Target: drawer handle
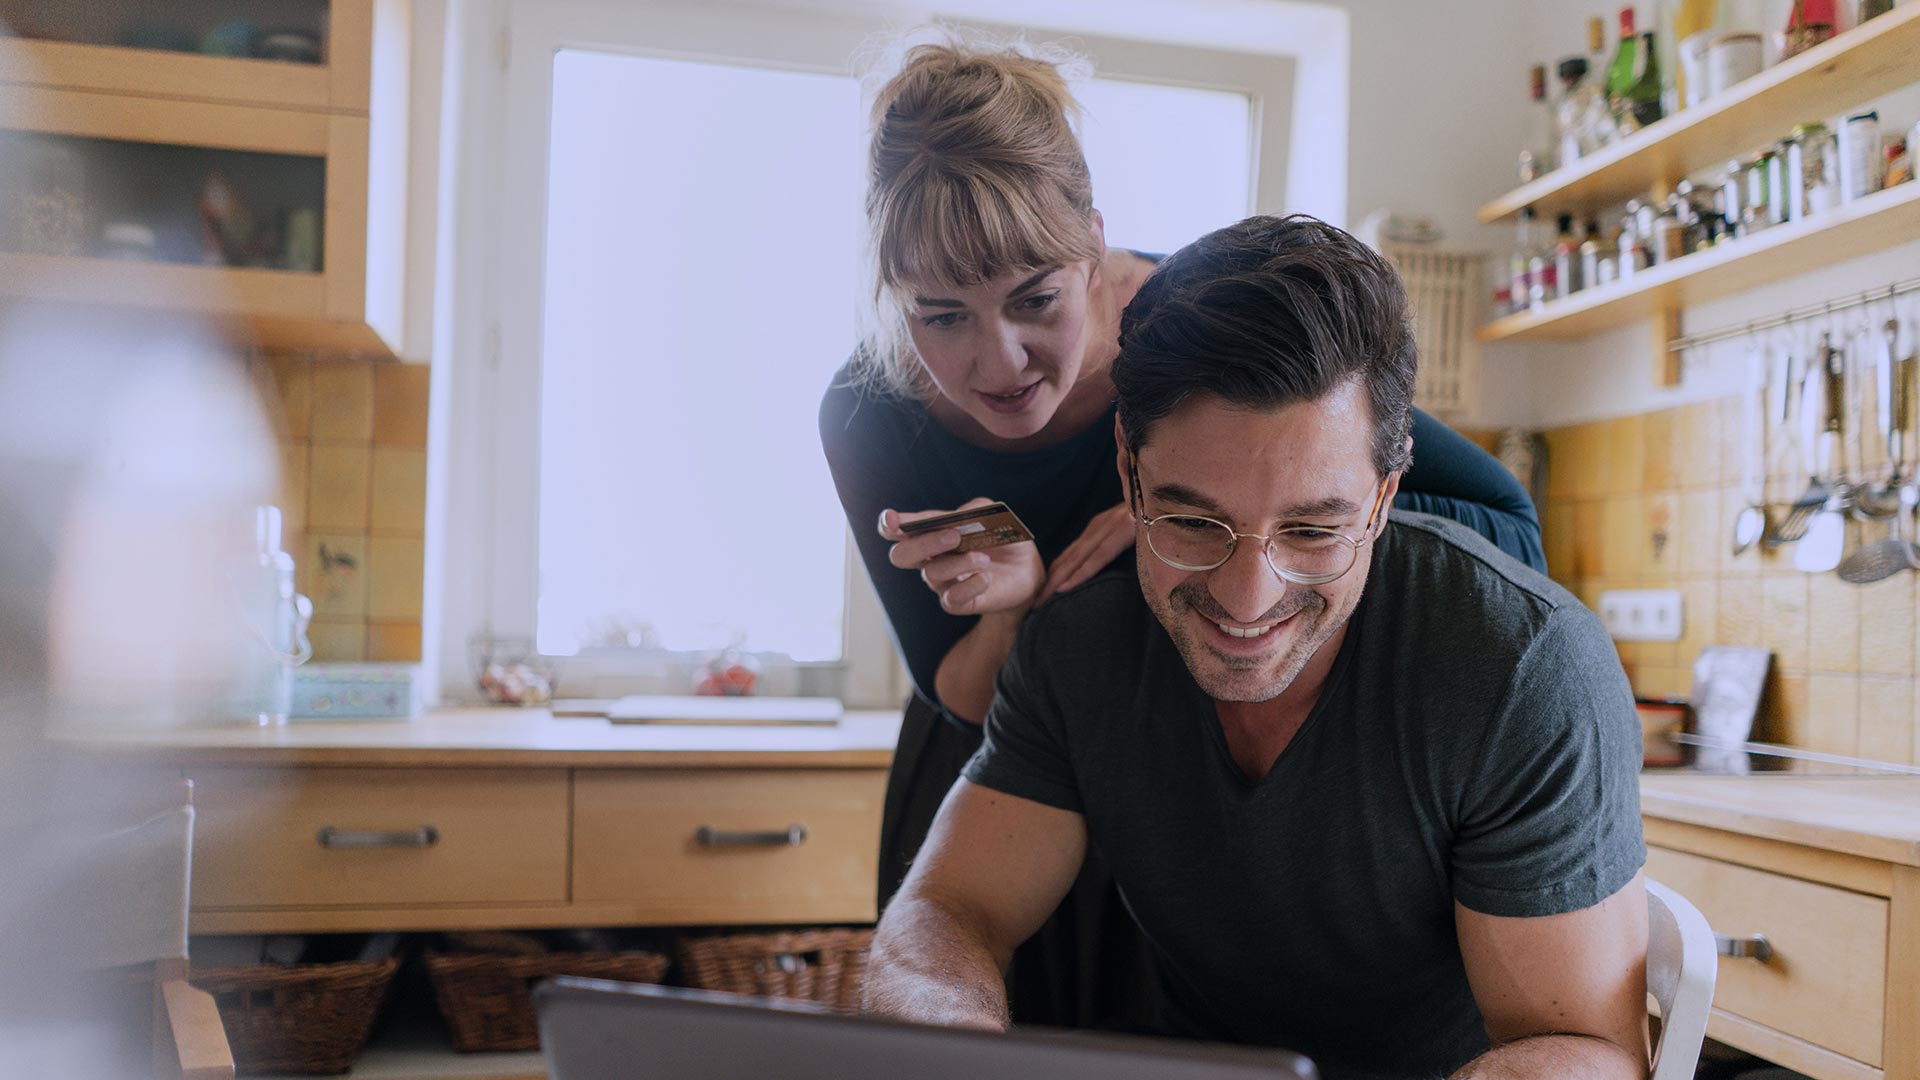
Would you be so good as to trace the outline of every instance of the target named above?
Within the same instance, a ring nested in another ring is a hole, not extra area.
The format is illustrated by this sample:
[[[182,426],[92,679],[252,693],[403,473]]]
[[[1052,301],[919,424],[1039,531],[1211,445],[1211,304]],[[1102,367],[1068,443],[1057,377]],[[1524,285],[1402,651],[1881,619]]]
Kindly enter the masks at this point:
[[[793,824],[782,830],[758,831],[728,831],[705,825],[699,827],[694,834],[697,845],[704,847],[788,847],[799,846],[807,839],[808,831],[803,824]]]
[[[1770,943],[1764,936],[1759,934],[1743,937],[1736,937],[1715,933],[1717,950],[1720,955],[1738,958],[1752,958],[1763,964],[1769,962],[1773,956],[1774,951]]]
[[[431,825],[424,825],[410,830],[381,831],[347,830],[330,826],[322,827],[317,834],[317,840],[321,847],[332,849],[405,848],[425,848],[434,846],[440,838],[439,830]]]

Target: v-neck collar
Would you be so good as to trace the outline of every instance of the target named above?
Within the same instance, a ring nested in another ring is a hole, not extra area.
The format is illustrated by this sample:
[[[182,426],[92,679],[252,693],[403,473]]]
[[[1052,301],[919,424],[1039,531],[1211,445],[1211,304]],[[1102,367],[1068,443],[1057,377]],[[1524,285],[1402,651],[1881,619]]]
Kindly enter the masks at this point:
[[[1252,800],[1268,787],[1290,756],[1298,756],[1297,751],[1325,722],[1322,718],[1343,686],[1362,630],[1362,618],[1371,597],[1365,593],[1349,618],[1345,635],[1318,699],[1299,728],[1259,779],[1250,779],[1236,761],[1228,744],[1213,700],[1196,682],[1175,648],[1172,653],[1180,665],[1183,688],[1198,715],[1203,717],[1216,768],[1228,781],[1228,789],[1244,800]],[[1167,645],[1172,648],[1171,638],[1167,635]]]

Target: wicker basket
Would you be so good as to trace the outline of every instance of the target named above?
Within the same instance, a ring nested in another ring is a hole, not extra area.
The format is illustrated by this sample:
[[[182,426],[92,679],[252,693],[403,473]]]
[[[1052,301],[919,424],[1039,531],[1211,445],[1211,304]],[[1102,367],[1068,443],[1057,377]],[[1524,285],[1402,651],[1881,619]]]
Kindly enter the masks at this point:
[[[531,986],[544,978],[563,975],[647,983],[659,982],[671,964],[669,958],[654,952],[632,951],[613,953],[557,953],[545,955],[429,954],[426,963],[441,1013],[449,1026],[455,1048],[463,1052],[529,1050],[539,1047],[537,1023],[531,995]]]
[[[811,1001],[849,1012],[859,1007],[868,953],[874,933],[870,930],[815,930],[798,932],[681,938],[679,944],[680,959],[689,985],[703,989],[749,995]]]
[[[214,997],[238,1072],[333,1074],[348,1072],[365,1041],[400,960],[392,958],[381,961],[286,966],[266,964],[200,969],[191,973],[190,982]]]

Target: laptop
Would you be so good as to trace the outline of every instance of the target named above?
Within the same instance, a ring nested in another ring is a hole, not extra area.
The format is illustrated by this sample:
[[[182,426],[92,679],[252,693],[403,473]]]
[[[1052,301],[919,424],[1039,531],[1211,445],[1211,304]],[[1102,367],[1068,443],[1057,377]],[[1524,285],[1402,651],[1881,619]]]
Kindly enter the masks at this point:
[[[552,1080],[901,1080],[1280,1080],[1317,1080],[1318,1074],[1307,1058],[1283,1051],[1102,1034],[1028,1031],[1003,1034],[917,1025],[836,1013],[815,1005],[651,985],[562,977],[541,983],[534,992],[542,1044]]]

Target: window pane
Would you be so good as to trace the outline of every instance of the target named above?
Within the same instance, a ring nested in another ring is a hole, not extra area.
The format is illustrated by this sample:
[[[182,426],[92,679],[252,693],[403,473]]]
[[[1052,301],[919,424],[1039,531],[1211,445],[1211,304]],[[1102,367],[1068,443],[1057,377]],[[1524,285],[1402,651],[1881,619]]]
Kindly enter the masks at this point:
[[[1084,110],[1083,145],[1092,178],[1095,204],[1102,213],[1109,244],[1155,253],[1170,253],[1206,233],[1244,218],[1252,208],[1252,101],[1246,94],[1097,78],[1077,88]]]
[[[865,120],[852,78],[568,50],[556,56],[549,187],[541,427],[539,646],[545,652],[567,655],[592,644],[643,644],[690,651],[736,644],[812,662],[841,656],[845,521],[818,448],[815,403],[854,344]]]

